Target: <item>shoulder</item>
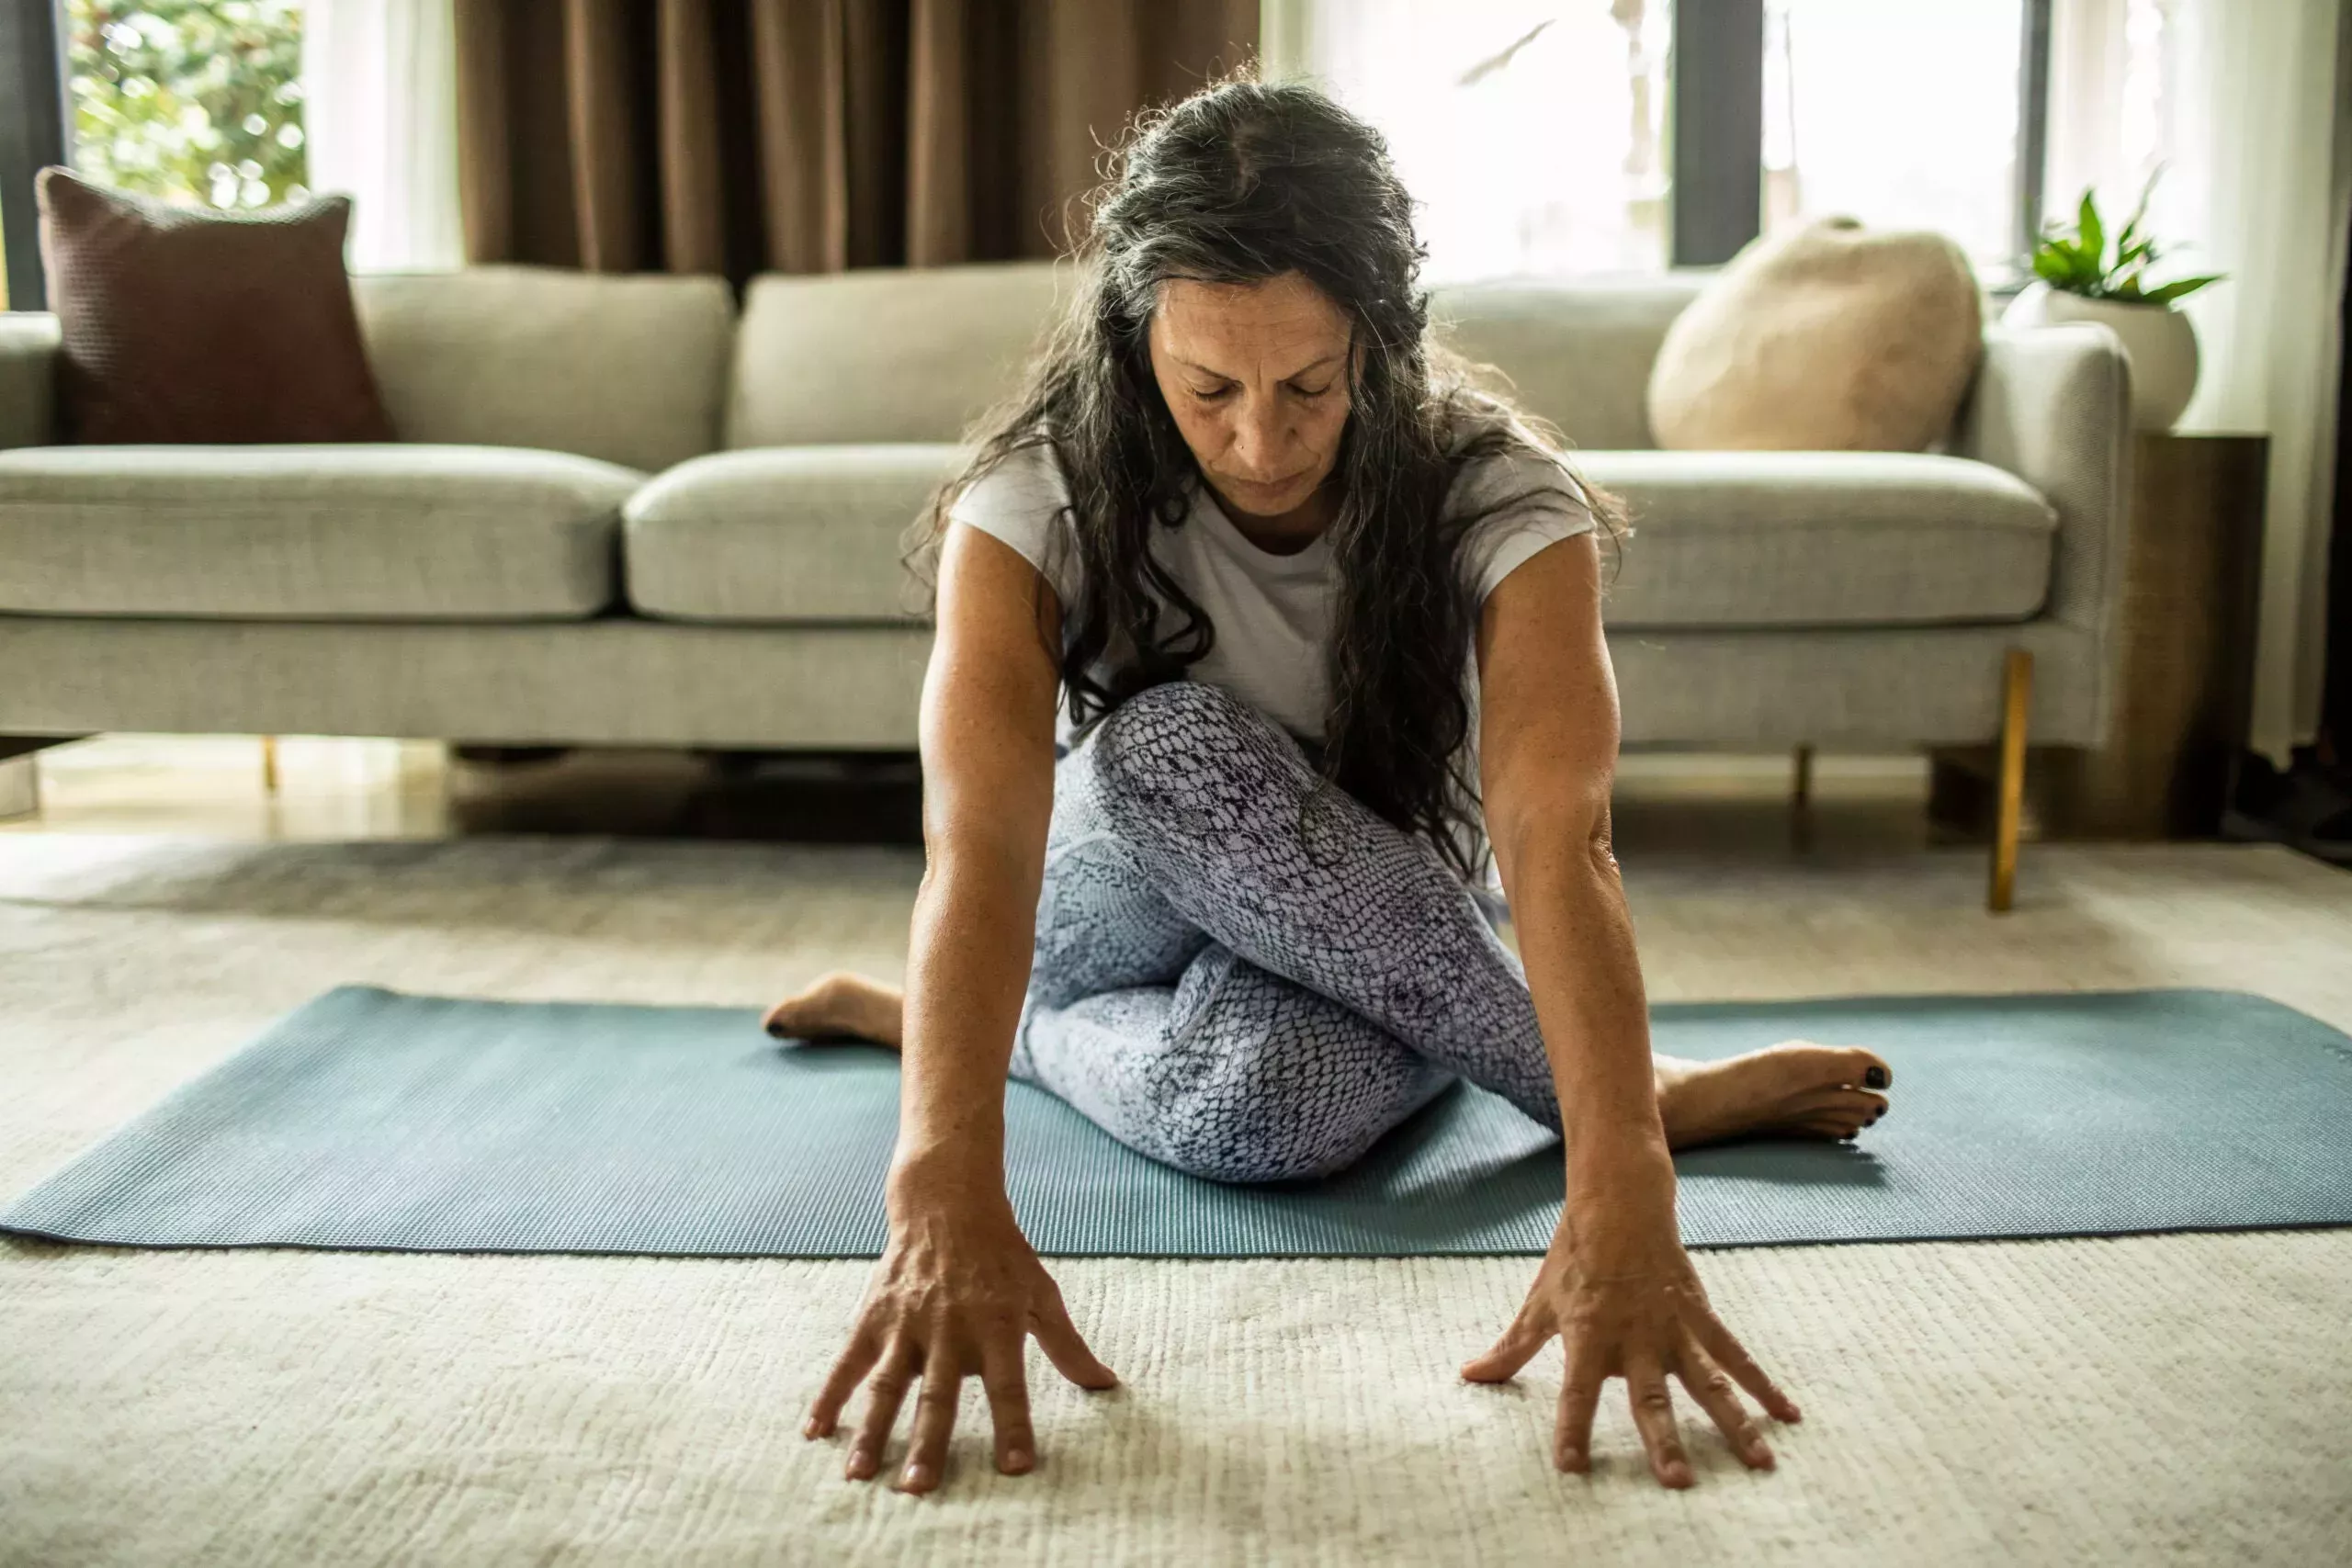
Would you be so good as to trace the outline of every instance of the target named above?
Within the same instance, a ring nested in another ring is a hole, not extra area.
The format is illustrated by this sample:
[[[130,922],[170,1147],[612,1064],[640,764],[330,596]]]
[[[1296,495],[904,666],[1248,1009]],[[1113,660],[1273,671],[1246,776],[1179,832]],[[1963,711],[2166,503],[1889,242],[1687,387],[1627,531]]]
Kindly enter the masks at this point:
[[[949,507],[950,517],[994,532],[997,525],[1032,524],[1043,526],[1069,506],[1069,488],[1054,446],[1045,434],[1027,435],[966,482]]]
[[[1444,504],[1448,517],[1467,523],[1464,563],[1480,603],[1515,569],[1551,544],[1597,528],[1597,518],[1583,483],[1565,457],[1514,420],[1505,426],[1510,437],[1494,447],[1459,457]]]
[[[1592,514],[1581,481],[1565,456],[1508,410],[1481,401],[1457,411],[1448,434],[1447,449],[1454,468],[1445,503],[1449,514],[1459,517],[1502,511],[1549,509],[1580,513],[1589,524]]]
[[[1023,438],[964,483],[948,506],[948,521],[969,525],[1012,547],[1046,578],[1067,606],[1076,591],[1076,555],[1069,536],[1070,498],[1067,479],[1050,438],[1040,433]]]
[[[1457,469],[1448,493],[1447,508],[1456,515],[1473,516],[1491,513],[1553,512],[1580,519],[1585,526],[1593,525],[1593,513],[1580,479],[1563,456],[1539,448],[1487,454],[1464,460]]]

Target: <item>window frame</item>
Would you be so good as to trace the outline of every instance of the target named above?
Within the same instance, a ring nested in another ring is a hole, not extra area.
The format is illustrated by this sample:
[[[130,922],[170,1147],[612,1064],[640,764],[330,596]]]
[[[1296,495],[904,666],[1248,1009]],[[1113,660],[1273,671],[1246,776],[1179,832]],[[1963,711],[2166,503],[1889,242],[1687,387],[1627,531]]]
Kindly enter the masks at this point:
[[[1672,130],[1668,265],[1675,268],[1722,265],[1760,232],[1762,208],[1764,0],[1675,0],[1671,21],[1671,55],[1668,85]]]
[[[35,176],[43,166],[70,164],[71,146],[61,8],[56,0],[17,0],[0,4],[0,239],[4,239],[7,308],[13,310],[40,310],[48,304],[40,252]]]
[[[1673,134],[1668,265],[1672,268],[1718,266],[1761,231],[1764,0],[1674,0],[1670,86]],[[1996,295],[2013,295],[2031,277],[2029,258],[2041,227],[2047,149],[2052,0],[2023,0],[2020,57],[2018,164],[2012,226],[2012,278],[1991,287]]]

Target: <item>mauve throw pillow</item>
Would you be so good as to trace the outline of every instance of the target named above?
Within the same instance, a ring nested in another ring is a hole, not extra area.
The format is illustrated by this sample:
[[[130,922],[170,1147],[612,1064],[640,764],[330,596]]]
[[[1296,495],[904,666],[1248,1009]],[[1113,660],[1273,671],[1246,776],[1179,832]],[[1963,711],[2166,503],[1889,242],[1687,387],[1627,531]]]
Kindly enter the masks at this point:
[[[60,317],[62,340],[58,381],[60,423],[68,440],[90,444],[202,444],[380,442],[394,439],[364,351],[343,255],[351,203],[339,195],[243,214],[167,207],[90,184],[60,167],[39,175],[40,241],[52,310]]]

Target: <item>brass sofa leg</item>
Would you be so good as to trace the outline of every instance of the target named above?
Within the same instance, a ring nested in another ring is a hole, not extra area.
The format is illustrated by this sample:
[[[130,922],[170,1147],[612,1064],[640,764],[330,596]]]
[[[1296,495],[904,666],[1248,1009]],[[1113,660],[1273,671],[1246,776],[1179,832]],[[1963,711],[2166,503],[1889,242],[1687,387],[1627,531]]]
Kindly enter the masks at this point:
[[[277,737],[270,735],[261,738],[263,784],[266,794],[274,797],[279,793],[280,776]]]
[[[1988,908],[1993,912],[2007,912],[2012,905],[2020,819],[2022,811],[2027,724],[2030,703],[2032,656],[2027,649],[2010,649],[2006,655],[2004,676],[2004,714],[2000,747],[1997,807],[1992,852]]]

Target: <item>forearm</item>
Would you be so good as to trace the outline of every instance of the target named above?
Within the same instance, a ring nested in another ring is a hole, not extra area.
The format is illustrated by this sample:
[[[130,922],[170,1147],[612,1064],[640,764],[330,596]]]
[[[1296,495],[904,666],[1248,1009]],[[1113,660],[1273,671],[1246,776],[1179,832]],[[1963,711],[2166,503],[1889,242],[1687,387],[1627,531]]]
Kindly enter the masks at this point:
[[[947,846],[935,855],[922,883],[913,919],[907,989],[899,1137],[893,1169],[893,1185],[915,1175],[1002,1191],[1003,1102],[1009,1057],[1027,979],[1043,846],[1040,829],[1032,853],[1028,833],[1000,828]]]
[[[1628,1172],[1671,1170],[1657,1104],[1645,1000],[1632,922],[1617,865],[1609,847],[1605,807],[1596,820],[1569,808],[1544,812],[1510,837],[1508,852],[1498,840],[1520,946],[1560,1105],[1570,1195],[1604,1190],[1622,1198]]]

